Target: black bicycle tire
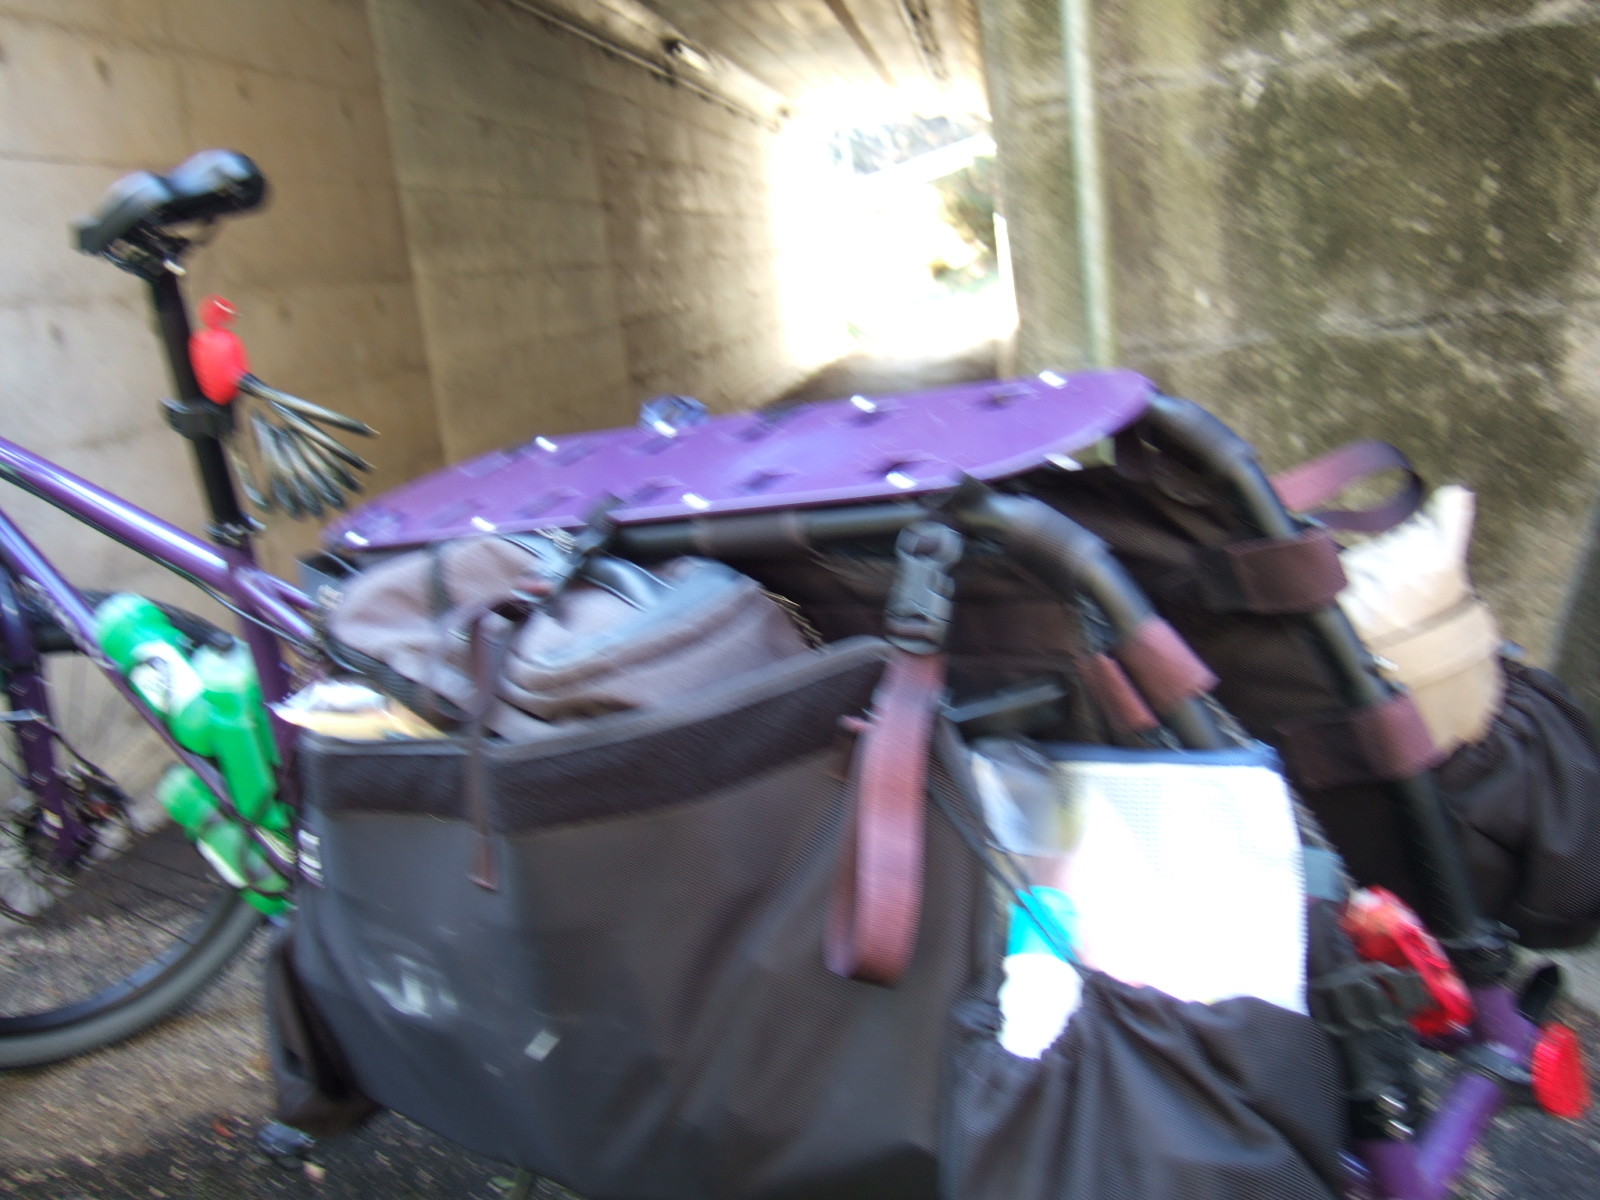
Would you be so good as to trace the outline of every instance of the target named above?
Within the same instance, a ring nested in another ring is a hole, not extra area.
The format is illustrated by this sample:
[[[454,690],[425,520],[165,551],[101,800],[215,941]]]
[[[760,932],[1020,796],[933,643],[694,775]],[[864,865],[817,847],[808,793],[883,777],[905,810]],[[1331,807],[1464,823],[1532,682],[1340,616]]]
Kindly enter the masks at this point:
[[[235,890],[222,890],[207,909],[193,942],[176,946],[117,983],[80,1002],[52,1012],[17,1018],[0,1016],[0,1070],[38,1066],[98,1050],[144,1031],[189,1005],[246,945],[263,918]],[[81,650],[50,616],[33,612],[36,646],[48,654],[82,654]],[[219,628],[203,618],[159,602],[158,606],[185,636],[195,640],[227,637]],[[106,594],[86,591],[85,599],[93,606]]]

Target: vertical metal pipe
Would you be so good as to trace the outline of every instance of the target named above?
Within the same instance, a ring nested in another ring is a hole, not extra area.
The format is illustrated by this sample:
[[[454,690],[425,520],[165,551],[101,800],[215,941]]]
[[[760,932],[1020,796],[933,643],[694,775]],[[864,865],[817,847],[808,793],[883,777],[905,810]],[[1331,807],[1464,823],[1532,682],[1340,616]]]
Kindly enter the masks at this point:
[[[1095,73],[1092,39],[1092,0],[1060,0],[1063,57],[1070,135],[1082,305],[1089,367],[1114,366],[1118,358],[1104,193],[1104,175],[1100,152]]]

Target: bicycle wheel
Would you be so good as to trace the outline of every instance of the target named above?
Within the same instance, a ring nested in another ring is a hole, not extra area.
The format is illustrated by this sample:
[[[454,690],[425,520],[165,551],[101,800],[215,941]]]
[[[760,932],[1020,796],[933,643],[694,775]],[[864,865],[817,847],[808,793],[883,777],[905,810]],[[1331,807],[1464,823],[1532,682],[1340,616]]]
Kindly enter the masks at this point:
[[[17,742],[25,726],[39,724],[14,711],[0,737],[0,1069],[37,1065],[93,1050],[141,1031],[185,1004],[240,950],[258,924],[259,915],[222,882],[162,809],[154,787],[175,756],[53,621],[41,616],[34,623],[48,689],[57,773],[64,779],[76,815],[94,834],[69,865],[56,863],[44,815],[23,771]],[[197,641],[224,635],[200,617],[161,606],[181,633]]]

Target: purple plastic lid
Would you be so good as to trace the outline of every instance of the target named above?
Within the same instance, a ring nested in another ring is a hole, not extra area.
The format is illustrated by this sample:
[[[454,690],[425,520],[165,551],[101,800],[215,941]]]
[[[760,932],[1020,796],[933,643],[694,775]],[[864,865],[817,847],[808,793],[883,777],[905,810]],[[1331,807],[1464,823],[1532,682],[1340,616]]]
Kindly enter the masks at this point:
[[[565,435],[538,436],[522,445],[485,454],[386,493],[328,527],[324,540],[333,549],[391,548],[488,533],[578,527],[609,496],[621,502],[609,515],[620,524],[899,498],[951,488],[965,476],[992,482],[1058,461],[1126,427],[1143,412],[1155,390],[1147,379],[1129,370],[1062,375],[1046,371],[1035,377],[954,386],[931,391],[825,401],[786,409],[727,414],[684,429],[635,427]]]

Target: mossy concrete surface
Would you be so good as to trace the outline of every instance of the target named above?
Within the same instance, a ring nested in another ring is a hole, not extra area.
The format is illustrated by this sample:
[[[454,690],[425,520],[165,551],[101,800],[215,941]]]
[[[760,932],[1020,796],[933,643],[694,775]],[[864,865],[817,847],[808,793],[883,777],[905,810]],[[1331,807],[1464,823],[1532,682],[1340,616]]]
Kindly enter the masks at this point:
[[[1100,112],[1122,358],[1170,390],[1202,401],[1251,438],[1274,469],[1353,437],[1383,437],[1404,447],[1432,481],[1461,480],[1481,495],[1475,571],[1510,635],[1548,659],[1583,553],[1600,463],[1600,9],[1592,3],[1309,0],[1131,0],[1096,7]],[[1057,0],[982,0],[990,82],[1021,313],[1019,366],[1076,365],[1083,345]],[[1577,604],[1571,626],[1600,623]]]

